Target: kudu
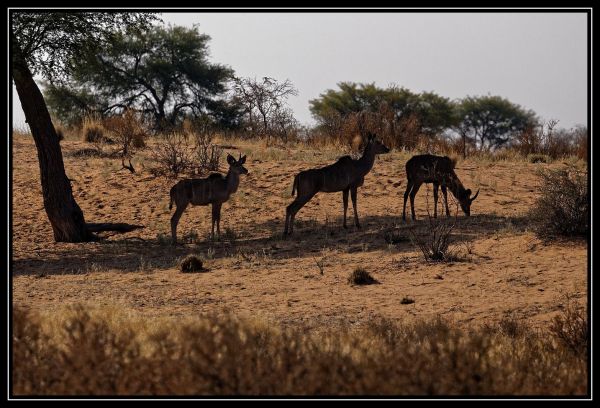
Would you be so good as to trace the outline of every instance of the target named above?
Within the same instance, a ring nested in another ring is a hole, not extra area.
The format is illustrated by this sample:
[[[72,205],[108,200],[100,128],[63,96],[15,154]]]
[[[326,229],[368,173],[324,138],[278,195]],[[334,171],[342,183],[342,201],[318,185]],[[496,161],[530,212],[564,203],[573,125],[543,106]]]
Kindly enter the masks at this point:
[[[246,160],[246,156],[241,157],[236,161],[234,157],[228,154],[227,159],[229,166],[229,171],[225,177],[218,173],[214,173],[206,178],[200,179],[185,179],[180,181],[171,188],[169,210],[175,202],[176,206],[176,210],[171,219],[172,244],[176,245],[176,233],[177,225],[182,214],[189,204],[196,206],[212,204],[212,222],[211,239],[214,238],[215,223],[217,227],[217,233],[220,237],[220,216],[222,204],[228,200],[231,195],[237,191],[239,184],[239,178],[240,174],[248,174],[248,170],[243,165]]]
[[[406,221],[405,213],[406,211],[406,200],[410,196],[412,219],[415,220],[414,197],[423,183],[433,183],[434,211],[434,218],[437,217],[438,188],[441,187],[444,198],[445,207],[447,216],[450,216],[447,198],[447,189],[448,187],[459,203],[465,215],[470,216],[470,207],[472,202],[477,198],[479,191],[471,198],[471,190],[465,188],[454,171],[455,162],[446,156],[438,156],[426,154],[414,156],[406,162],[406,166],[407,186],[404,195],[403,216],[403,220]]]
[[[297,191],[297,198],[286,208],[286,217],[284,235],[292,234],[295,215],[317,192],[343,192],[344,219],[343,226],[347,229],[346,220],[348,201],[348,194],[350,193],[353,205],[356,228],[360,228],[357,210],[357,188],[363,185],[365,175],[372,169],[376,154],[387,153],[391,150],[375,138],[373,134],[369,134],[362,156],[358,159],[353,159],[349,156],[342,156],[337,162],[326,167],[302,171],[295,176],[293,184],[292,195]]]

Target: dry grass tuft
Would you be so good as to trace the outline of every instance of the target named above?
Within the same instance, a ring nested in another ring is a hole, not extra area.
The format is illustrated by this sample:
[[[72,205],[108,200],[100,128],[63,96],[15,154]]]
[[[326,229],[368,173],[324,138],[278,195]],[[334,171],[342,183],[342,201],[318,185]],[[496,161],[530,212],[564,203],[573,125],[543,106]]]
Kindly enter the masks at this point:
[[[198,257],[194,255],[187,255],[180,263],[180,268],[181,272],[186,273],[190,273],[204,271],[203,264],[202,260]]]
[[[83,119],[82,129],[83,139],[85,142],[92,143],[107,143],[110,139],[107,138],[105,134],[106,132],[100,120],[91,116],[88,116]]]
[[[353,285],[363,285],[380,283],[370,275],[370,273],[363,268],[357,268],[349,275],[348,282]]]

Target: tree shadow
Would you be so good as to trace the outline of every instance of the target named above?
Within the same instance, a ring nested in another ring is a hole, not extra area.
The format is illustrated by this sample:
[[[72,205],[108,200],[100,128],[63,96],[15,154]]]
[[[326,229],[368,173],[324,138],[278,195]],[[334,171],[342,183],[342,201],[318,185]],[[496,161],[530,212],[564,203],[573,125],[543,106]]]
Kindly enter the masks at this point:
[[[43,276],[59,274],[82,274],[106,271],[115,271],[133,273],[149,273],[153,271],[175,268],[179,259],[189,254],[195,254],[207,259],[216,259],[239,256],[242,262],[247,261],[253,256],[261,256],[276,260],[315,257],[323,252],[332,250],[343,253],[367,252],[392,249],[397,253],[414,251],[415,247],[410,240],[409,229],[420,230],[426,229],[430,221],[427,217],[403,223],[399,216],[383,215],[361,217],[362,228],[350,227],[344,230],[341,217],[320,222],[313,219],[296,221],[294,235],[283,238],[283,222],[279,219],[271,219],[254,226],[256,231],[268,231],[248,238],[238,237],[213,241],[207,240],[173,246],[167,240],[159,238],[148,240],[136,237],[103,240],[81,245],[76,252],[71,249],[62,249],[43,259],[34,256],[11,261],[12,275],[26,275]],[[526,217],[511,217],[492,215],[475,215],[470,217],[458,216],[453,233],[453,242],[467,242],[483,237],[492,236],[504,230],[512,233],[526,231],[529,225]],[[454,218],[439,217],[439,222],[453,222]]]

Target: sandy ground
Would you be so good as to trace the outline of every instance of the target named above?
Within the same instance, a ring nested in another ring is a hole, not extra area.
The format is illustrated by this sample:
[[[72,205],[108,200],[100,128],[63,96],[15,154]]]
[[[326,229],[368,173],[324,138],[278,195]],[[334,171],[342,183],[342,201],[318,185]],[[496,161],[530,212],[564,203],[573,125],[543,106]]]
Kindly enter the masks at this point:
[[[358,210],[363,228],[341,228],[342,193],[320,193],[298,213],[295,234],[286,240],[281,239],[286,206],[292,201],[290,195],[293,176],[300,170],[330,164],[338,153],[237,145],[248,157],[246,165],[251,175],[242,178],[238,192],[223,206],[221,228],[231,239],[209,242],[210,214],[209,207],[188,207],[179,224],[178,235],[187,241],[174,248],[169,245],[168,190],[176,181],[152,177],[146,169],[152,164],[146,152],[134,160],[136,175],[122,169],[119,160],[73,157],[73,152],[90,146],[80,141],[62,141],[67,176],[72,179],[74,195],[88,222],[125,222],[145,225],[144,229],[124,234],[103,234],[103,241],[81,244],[55,243],[43,207],[36,150],[32,140],[23,136],[13,138],[12,213],[12,304],[48,311],[78,302],[122,307],[147,316],[192,316],[224,309],[287,324],[327,324],[342,320],[359,323],[378,315],[395,319],[441,315],[457,322],[487,323],[511,313],[542,326],[558,312],[562,294],[570,293],[584,301],[587,294],[587,245],[584,240],[543,243],[530,231],[525,215],[536,196],[539,168],[562,166],[519,162],[464,161],[457,166],[457,173],[467,188],[482,190],[473,205],[470,219],[459,214],[454,235],[454,248],[463,260],[449,263],[427,263],[408,238],[409,224],[401,223],[406,154],[396,152],[379,157],[358,193]],[[208,272],[184,275],[176,267],[179,258],[191,253],[203,256]],[[356,267],[364,267],[381,283],[367,286],[351,286],[347,278]],[[423,187],[416,199],[418,228],[427,224],[426,199],[432,204],[431,189]],[[404,238],[399,244],[389,244],[384,237],[392,230]],[[400,303],[405,296],[415,300],[411,305]],[[237,155],[238,150],[231,148],[226,150]]]

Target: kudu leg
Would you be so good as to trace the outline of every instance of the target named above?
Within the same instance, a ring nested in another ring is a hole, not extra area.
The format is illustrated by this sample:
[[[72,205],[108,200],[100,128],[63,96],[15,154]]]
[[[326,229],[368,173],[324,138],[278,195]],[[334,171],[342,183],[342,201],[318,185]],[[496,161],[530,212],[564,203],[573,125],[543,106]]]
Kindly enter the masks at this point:
[[[172,243],[174,245],[176,245],[177,238],[176,237],[176,231],[178,223],[182,214],[187,207],[189,203],[181,204],[177,204],[176,202],[176,210],[171,219],[171,223]]]
[[[211,240],[214,240],[214,235],[215,223],[217,227],[217,233],[220,239],[220,217],[221,203],[213,203],[212,206],[212,223]]]
[[[352,188],[351,191],[351,197],[353,206],[355,222],[355,226],[360,229],[360,225],[357,210],[357,188]]]
[[[439,184],[437,183],[433,183],[433,189],[434,207],[434,218],[437,218],[437,214],[438,196]]]
[[[346,224],[347,213],[348,203],[349,189],[345,189],[347,190],[343,190],[343,215],[343,226],[346,230],[347,228],[347,222]]]
[[[289,205],[286,210],[286,222],[285,226],[284,235],[291,234],[293,233],[293,227],[295,216],[300,209],[315,195],[313,194],[306,197],[297,197],[294,202]]]
[[[406,189],[404,195],[403,211],[402,220],[405,221],[406,221],[406,215],[405,217],[406,211],[406,205],[409,194],[413,186],[412,182],[409,180],[408,180]]]
[[[442,193],[444,197],[444,200],[446,212],[446,216],[449,217],[450,217],[450,213],[448,205],[447,188],[446,186],[442,185],[441,187]]]
[[[414,199],[420,187],[420,184],[414,184],[411,190],[409,195],[410,199],[411,209],[412,220],[414,221],[416,219],[414,205]]]

